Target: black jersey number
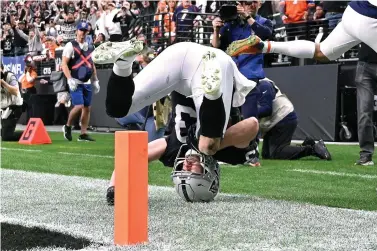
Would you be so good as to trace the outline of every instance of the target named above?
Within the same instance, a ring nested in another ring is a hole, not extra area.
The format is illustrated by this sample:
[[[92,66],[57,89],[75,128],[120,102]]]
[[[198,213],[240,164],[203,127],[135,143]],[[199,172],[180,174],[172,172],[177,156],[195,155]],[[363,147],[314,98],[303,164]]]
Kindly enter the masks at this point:
[[[176,115],[175,120],[175,128],[177,137],[180,142],[185,143],[186,143],[186,139],[188,134],[188,128],[192,125],[196,123],[197,121],[196,111],[190,107],[184,106],[177,104],[175,110]]]

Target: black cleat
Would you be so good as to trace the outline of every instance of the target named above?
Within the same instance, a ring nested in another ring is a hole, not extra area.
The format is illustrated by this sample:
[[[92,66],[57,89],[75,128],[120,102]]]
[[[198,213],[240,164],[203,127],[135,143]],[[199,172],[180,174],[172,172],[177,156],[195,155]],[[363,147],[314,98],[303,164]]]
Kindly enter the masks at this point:
[[[369,155],[362,155],[364,156],[360,156],[360,159],[356,161],[355,165],[369,166],[373,166],[374,164],[373,160],[372,162],[372,157]]]
[[[70,126],[64,125],[62,129],[65,140],[66,139],[70,141],[72,141],[72,127]]]
[[[82,134],[78,137],[78,141],[84,141],[93,142],[96,140],[92,138],[87,134]]]
[[[331,155],[326,146],[325,145],[323,140],[319,140],[316,144],[313,145],[313,149],[314,155],[320,158],[320,159],[331,160]]]
[[[310,138],[311,137],[306,137],[302,144],[302,146],[314,146],[315,144],[315,143],[314,139]]]
[[[107,204],[110,206],[114,206],[114,196],[115,190],[114,186],[109,186],[111,187],[108,187],[106,196]]]

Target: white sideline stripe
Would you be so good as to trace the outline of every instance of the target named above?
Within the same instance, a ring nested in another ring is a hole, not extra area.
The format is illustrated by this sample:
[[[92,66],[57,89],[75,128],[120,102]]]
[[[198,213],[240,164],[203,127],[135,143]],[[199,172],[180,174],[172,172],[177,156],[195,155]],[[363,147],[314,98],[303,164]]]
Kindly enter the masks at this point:
[[[286,170],[288,171],[295,172],[308,173],[317,174],[321,174],[337,176],[354,177],[366,179],[377,179],[377,175],[368,175],[356,174],[344,173],[328,171],[319,171],[313,170],[297,169],[293,169],[291,170]]]
[[[89,154],[81,153],[63,152],[57,152],[59,154],[72,155],[79,156],[90,157],[107,158],[112,159],[115,157],[113,156],[107,155],[103,155]],[[42,150],[38,150],[17,148],[7,148],[1,147],[1,150],[13,150],[17,151],[34,152],[43,152]]]
[[[107,158],[113,159],[114,157],[115,156],[104,155],[88,154],[79,153],[63,152],[57,152],[60,154],[70,155],[81,156],[92,157]]]
[[[33,149],[29,149],[15,148],[11,148],[1,147],[1,150],[13,150],[18,151],[33,152],[42,152],[42,150]]]

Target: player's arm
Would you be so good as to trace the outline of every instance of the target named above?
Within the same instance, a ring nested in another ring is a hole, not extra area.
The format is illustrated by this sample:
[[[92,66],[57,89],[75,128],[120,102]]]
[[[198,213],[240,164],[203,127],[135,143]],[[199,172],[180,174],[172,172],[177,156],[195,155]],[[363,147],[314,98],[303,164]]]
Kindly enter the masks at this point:
[[[157,139],[148,143],[148,162],[151,162],[160,159],[163,154],[165,153],[167,146],[167,142],[165,138],[160,138],[158,139]]]

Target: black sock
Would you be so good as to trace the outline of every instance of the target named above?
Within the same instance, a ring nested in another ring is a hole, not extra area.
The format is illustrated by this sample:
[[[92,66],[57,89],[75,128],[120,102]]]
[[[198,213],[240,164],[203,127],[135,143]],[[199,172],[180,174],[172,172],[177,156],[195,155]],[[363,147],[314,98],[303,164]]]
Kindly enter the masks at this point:
[[[106,113],[111,117],[119,118],[128,115],[128,113],[132,103],[132,97],[134,93],[135,87],[133,80],[131,76],[126,77],[118,76],[113,71],[110,77],[107,88],[106,107]]]
[[[223,137],[223,130],[225,125],[226,117],[223,100],[221,95],[219,99],[213,100],[208,99],[204,96],[199,112],[200,126],[201,126],[200,130],[200,134],[206,137],[215,138]]]

